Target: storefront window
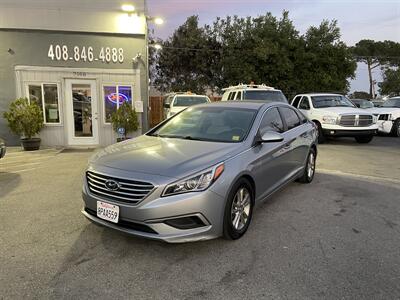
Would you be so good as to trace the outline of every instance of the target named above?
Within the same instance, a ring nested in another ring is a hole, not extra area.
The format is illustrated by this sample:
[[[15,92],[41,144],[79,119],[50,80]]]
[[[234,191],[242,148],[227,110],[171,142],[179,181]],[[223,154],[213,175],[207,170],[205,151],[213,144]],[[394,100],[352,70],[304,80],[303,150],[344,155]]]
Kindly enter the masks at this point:
[[[103,90],[104,92],[104,96],[105,118],[105,123],[111,123],[111,116],[125,101],[132,105],[132,90],[131,86],[124,86],[114,85],[112,86],[104,86]]]
[[[60,122],[59,115],[58,96],[57,85],[55,84],[43,84],[44,98],[45,120],[46,123],[58,123]]]
[[[41,85],[29,85],[29,99],[30,103],[32,103],[34,102],[40,106],[41,109],[42,107],[42,92]]]
[[[49,124],[60,123],[60,116],[59,112],[58,91],[57,84],[42,84],[38,85],[28,85],[29,97],[29,101],[37,103],[44,112],[44,123]]]

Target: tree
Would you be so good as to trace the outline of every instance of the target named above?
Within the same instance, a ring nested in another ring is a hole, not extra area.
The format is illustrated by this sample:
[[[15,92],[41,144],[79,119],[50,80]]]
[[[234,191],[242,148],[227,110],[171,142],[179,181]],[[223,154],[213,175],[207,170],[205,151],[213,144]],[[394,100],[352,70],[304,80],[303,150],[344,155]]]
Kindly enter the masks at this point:
[[[372,70],[378,67],[382,66],[384,67],[389,65],[398,64],[400,57],[398,56],[400,52],[400,44],[392,41],[378,41],[368,40],[364,39],[359,41],[352,49],[353,53],[356,57],[358,62],[363,62],[367,64],[369,81],[369,92],[373,99],[375,97],[375,93],[374,88],[375,82],[372,75]]]
[[[270,13],[261,16],[241,18],[237,16],[216,19],[215,23],[199,28],[197,16],[189,17],[184,24],[177,29],[169,39],[165,41],[157,63],[157,71],[155,83],[161,91],[174,90],[191,90],[197,92],[203,92],[210,89],[219,91],[224,87],[252,81],[262,83],[282,89],[289,96],[299,92],[326,91],[347,92],[349,83],[346,79],[354,77],[356,63],[351,53],[344,43],[340,41],[340,31],[335,20],[331,22],[325,21],[316,27],[310,27],[305,35],[300,35],[290,19],[288,12],[284,11],[280,18],[276,18]]]
[[[162,91],[192,91],[198,93],[203,93],[209,87],[211,75],[210,67],[214,62],[215,58],[218,54],[219,50],[213,47],[205,33],[205,29],[198,26],[198,16],[192,16],[187,19],[185,23],[178,28],[168,40],[164,41],[162,51],[160,51],[156,68],[156,73],[155,85]]]
[[[396,96],[400,96],[400,70],[399,68],[395,69],[388,68],[384,71],[383,76],[383,80],[379,85],[380,89],[380,93],[383,95]]]
[[[350,96],[350,98],[355,99],[364,99],[368,100],[371,99],[371,95],[369,93],[362,91],[354,91]]]

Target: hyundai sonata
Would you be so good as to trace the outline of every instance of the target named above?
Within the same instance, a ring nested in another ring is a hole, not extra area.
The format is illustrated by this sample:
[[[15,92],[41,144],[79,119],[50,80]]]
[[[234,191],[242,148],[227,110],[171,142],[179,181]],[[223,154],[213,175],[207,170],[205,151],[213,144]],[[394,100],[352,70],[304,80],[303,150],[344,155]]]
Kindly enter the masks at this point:
[[[246,232],[251,221],[255,203],[264,199],[283,186],[295,180],[306,183],[313,181],[317,151],[316,145],[317,133],[315,126],[304,117],[301,112],[285,103],[261,103],[240,101],[208,104],[193,106],[172,117],[138,138],[110,146],[95,154],[90,160],[85,176],[83,191],[84,206],[82,213],[93,222],[134,235],[172,242],[181,242],[210,239],[223,236],[229,239],[238,239]]]

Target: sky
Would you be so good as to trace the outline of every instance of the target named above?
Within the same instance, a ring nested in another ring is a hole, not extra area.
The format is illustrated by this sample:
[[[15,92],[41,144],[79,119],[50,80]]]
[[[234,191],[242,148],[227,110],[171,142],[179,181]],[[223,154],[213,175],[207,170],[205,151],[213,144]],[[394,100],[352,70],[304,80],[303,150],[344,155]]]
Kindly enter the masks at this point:
[[[198,15],[201,24],[211,23],[218,17],[225,17],[229,15],[248,16],[255,16],[270,12],[274,15],[279,17],[283,10],[287,10],[297,29],[303,34],[311,26],[318,26],[323,19],[331,20],[336,19],[341,30],[342,39],[347,45],[351,46],[361,39],[386,40],[400,41],[400,0],[347,0],[238,0],[148,0],[148,8],[150,16],[162,16],[166,22],[161,26],[154,28],[154,35],[164,39],[171,35],[175,29],[185,21],[189,15]],[[368,91],[369,87],[368,82],[367,67],[363,64],[358,64],[356,79],[351,81],[351,91],[358,90]],[[374,69],[374,78],[379,82],[381,78],[380,69]]]

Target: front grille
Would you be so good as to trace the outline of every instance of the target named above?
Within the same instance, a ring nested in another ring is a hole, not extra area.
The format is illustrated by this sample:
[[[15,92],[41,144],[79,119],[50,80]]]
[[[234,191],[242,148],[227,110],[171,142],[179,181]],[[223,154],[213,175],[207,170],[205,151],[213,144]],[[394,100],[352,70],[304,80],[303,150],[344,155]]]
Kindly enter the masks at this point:
[[[87,181],[89,189],[91,193],[97,196],[108,200],[112,200],[129,203],[137,203],[142,200],[148,195],[150,194],[154,187],[151,183],[138,181],[119,178],[101,174],[90,171],[87,171],[86,176]],[[115,181],[120,185],[116,190],[111,190],[106,187],[106,182],[110,180]]]
[[[121,227],[128,229],[131,229],[137,231],[145,232],[154,234],[158,234],[158,233],[148,226],[140,223],[137,223],[120,219],[117,224],[120,228]],[[85,210],[87,213],[93,216],[97,217],[97,212],[86,207]]]
[[[340,126],[349,127],[365,127],[369,126],[373,124],[373,116],[371,115],[342,115],[340,118],[339,124]]]

